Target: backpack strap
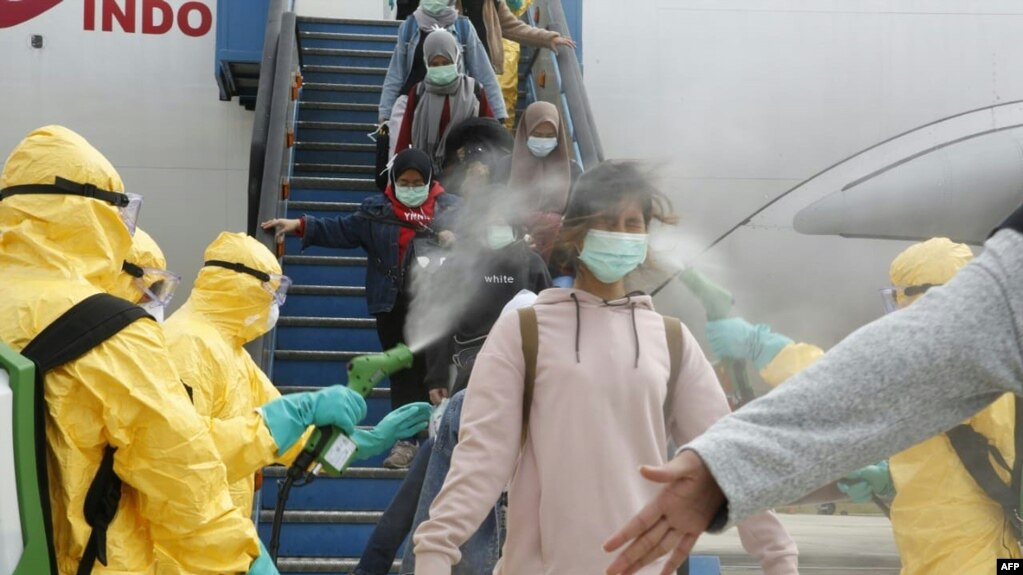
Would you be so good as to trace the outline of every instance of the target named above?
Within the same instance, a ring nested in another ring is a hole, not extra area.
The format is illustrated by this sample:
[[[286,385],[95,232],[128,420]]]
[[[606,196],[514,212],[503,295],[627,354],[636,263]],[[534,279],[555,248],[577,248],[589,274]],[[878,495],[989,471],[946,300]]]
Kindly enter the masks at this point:
[[[53,533],[46,462],[45,405],[44,382],[48,371],[77,359],[113,336],[138,319],[150,316],[140,307],[125,300],[106,294],[96,294],[78,303],[45,328],[20,353],[36,364],[36,409],[35,418],[36,440],[36,456],[44,521],[47,533]],[[103,459],[87,493],[84,506],[84,516],[92,530],[77,573],[83,575],[90,573],[97,559],[107,566],[106,543],[107,529],[118,508],[121,492],[121,482],[113,470],[115,448],[108,445],[104,449]],[[55,556],[52,541],[48,541],[51,558]]]
[[[946,435],[959,458],[970,475],[987,496],[1002,506],[1004,513],[1018,541],[1021,535],[1019,516],[1020,493],[1017,485],[1014,491],[1013,481],[1008,485],[1001,479],[991,461],[1008,471],[1013,471],[997,448],[990,443],[987,438],[969,425],[961,424],[948,431]],[[1013,472],[1013,480],[1017,479]]]
[[[665,425],[668,423],[672,410],[678,378],[681,370],[681,364],[684,341],[681,320],[668,316],[663,316],[670,361],[669,379],[667,385],[667,393],[663,408]]]
[[[524,447],[527,439],[532,401],[534,393],[538,351],[538,325],[535,307],[529,306],[518,310],[523,354],[525,366],[522,422],[521,441],[521,447]]]

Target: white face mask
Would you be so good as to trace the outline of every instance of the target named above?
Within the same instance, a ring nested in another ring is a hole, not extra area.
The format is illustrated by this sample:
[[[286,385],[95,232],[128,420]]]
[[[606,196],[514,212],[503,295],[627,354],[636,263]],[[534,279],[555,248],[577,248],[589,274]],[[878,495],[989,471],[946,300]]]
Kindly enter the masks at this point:
[[[157,302],[146,302],[148,303],[139,305],[160,324],[164,323],[165,315],[165,306]]]
[[[274,303],[271,308],[267,322],[266,332],[268,332],[274,329],[279,318],[280,310],[278,303]]]
[[[544,158],[550,155],[558,146],[558,139],[553,137],[549,138],[543,137],[530,136],[527,141],[527,146],[532,154],[536,157],[540,158]]]

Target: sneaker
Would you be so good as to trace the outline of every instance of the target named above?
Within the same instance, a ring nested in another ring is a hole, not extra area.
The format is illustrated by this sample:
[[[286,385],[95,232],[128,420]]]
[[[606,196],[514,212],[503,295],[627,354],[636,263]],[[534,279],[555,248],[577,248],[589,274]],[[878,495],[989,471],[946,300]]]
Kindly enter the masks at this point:
[[[410,465],[418,450],[418,444],[406,441],[398,441],[394,445],[390,454],[383,462],[384,467],[390,469],[407,469]]]

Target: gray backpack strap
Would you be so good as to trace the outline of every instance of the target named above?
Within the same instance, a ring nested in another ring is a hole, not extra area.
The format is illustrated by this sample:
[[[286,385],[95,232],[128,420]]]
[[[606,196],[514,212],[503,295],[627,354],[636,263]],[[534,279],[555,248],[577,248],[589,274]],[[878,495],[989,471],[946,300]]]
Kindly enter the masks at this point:
[[[538,326],[535,308],[530,306],[518,310],[523,354],[525,366],[523,404],[521,442],[521,446],[524,447],[527,439],[532,401],[534,393],[538,351]]]
[[[683,336],[682,325],[679,319],[667,316],[663,316],[670,361],[670,369],[665,402],[663,407],[664,411],[665,423],[669,421],[674,400],[678,377],[680,373],[683,348]]]

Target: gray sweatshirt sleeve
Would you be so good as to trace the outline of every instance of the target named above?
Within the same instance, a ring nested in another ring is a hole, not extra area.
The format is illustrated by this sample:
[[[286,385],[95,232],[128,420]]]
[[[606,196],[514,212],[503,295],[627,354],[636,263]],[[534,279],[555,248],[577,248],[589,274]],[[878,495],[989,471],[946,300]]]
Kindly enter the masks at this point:
[[[932,290],[906,310],[887,316],[856,331],[814,364],[770,393],[715,424],[708,431],[683,448],[696,451],[714,475],[728,500],[728,526],[763,510],[788,503],[864,465],[871,464],[958,424],[1009,391],[1020,395],[1023,376],[1021,357],[1023,305],[1023,235],[1006,229],[988,241],[984,252],[945,286]]]

